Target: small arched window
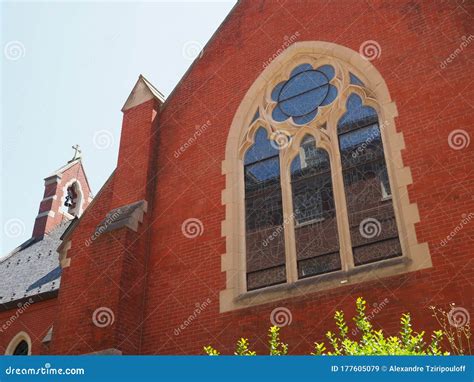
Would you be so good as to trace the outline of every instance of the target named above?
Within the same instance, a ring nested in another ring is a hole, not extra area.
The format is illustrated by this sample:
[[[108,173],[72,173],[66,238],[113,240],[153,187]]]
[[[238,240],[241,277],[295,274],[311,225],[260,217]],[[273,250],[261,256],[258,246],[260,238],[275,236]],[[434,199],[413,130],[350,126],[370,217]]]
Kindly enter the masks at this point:
[[[227,142],[226,157],[222,167],[226,178],[226,188],[223,193],[226,215],[222,231],[226,239],[227,253],[223,255],[222,268],[227,274],[226,289],[221,292],[221,312],[287,297],[389,275],[431,267],[431,260],[427,243],[418,243],[414,226],[418,218],[417,206],[408,202],[406,186],[411,182],[410,168],[404,167],[400,152],[404,137],[396,130],[394,121],[397,111],[382,77],[373,66],[356,52],[342,46],[325,42],[301,42],[293,45],[268,66],[251,87],[240,105],[232,123]]]
[[[31,355],[32,348],[31,343],[31,339],[26,332],[20,332],[16,334],[7,347],[5,354],[8,355]]]
[[[63,203],[62,207],[64,213],[73,217],[81,215],[82,211],[83,201],[84,197],[81,185],[77,180],[73,179],[73,180],[69,182],[64,186],[62,199]]]

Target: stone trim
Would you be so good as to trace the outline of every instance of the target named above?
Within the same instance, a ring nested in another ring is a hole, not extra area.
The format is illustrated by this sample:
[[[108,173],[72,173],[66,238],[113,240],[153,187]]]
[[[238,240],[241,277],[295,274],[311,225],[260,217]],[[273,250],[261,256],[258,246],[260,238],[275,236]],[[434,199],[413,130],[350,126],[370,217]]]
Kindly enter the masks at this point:
[[[66,242],[57,250],[59,254],[59,259],[60,265],[62,269],[66,268],[70,266],[71,259],[67,257],[67,253],[70,248],[71,248],[72,244],[71,240],[69,240]]]
[[[59,208],[63,215],[71,219],[72,219],[76,216],[80,217],[83,212],[84,201],[85,195],[81,184],[78,179],[72,177],[62,188],[62,195],[60,200],[60,204]],[[69,212],[63,210],[68,188],[74,184],[77,184],[78,186],[77,204],[75,209],[76,215],[69,214]]]
[[[27,342],[28,346],[28,355],[32,355],[32,342],[30,337],[25,331],[21,331],[15,335],[10,342],[7,347],[5,353],[5,355],[13,355],[13,353],[15,349],[21,341],[25,340]]]
[[[51,200],[55,200],[57,199],[57,195],[53,195],[48,197],[43,198],[41,202],[43,202],[53,199]]]
[[[165,99],[164,95],[155,88],[144,76],[140,75],[125,103],[121,110],[124,112],[134,107],[142,104],[154,98],[157,99],[160,104],[164,103]]]
[[[401,151],[404,147],[403,134],[396,131],[395,119],[398,115],[396,105],[391,99],[386,83],[375,67],[357,52],[333,43],[318,41],[306,41],[293,44],[264,70],[245,95],[233,119],[226,144],[225,159],[222,163],[222,173],[226,178],[226,187],[222,193],[222,203],[225,207],[226,215],[221,227],[222,236],[226,238],[226,253],[222,255],[221,270],[226,273],[226,288],[220,292],[220,311],[224,312],[332,288],[431,267],[431,257],[427,243],[418,243],[414,226],[419,220],[417,205],[409,201],[407,187],[412,181],[410,168],[403,165]],[[337,121],[346,111],[346,100],[352,92],[360,96],[364,105],[371,106],[377,111],[387,167],[392,193],[393,204],[403,256],[401,261],[379,261],[376,266],[364,266],[354,267],[350,234],[337,135]],[[283,194],[283,212],[285,221],[289,222],[285,231],[285,245],[287,265],[287,284],[248,292],[246,286],[244,200],[243,155],[253,142],[255,131],[260,127],[266,128],[270,136],[277,131],[284,131],[293,136],[293,143],[280,151],[281,179]],[[301,141],[307,133],[316,137],[317,146],[325,149],[330,156],[331,170],[343,269],[336,275],[315,276],[304,280],[297,280],[296,259],[296,248],[292,215],[292,208],[289,164],[296,154]],[[321,108],[316,118],[305,127],[299,127],[289,121],[277,122],[272,119],[271,112],[275,104],[270,97],[271,91],[276,84],[287,79],[293,68],[303,63],[318,65],[331,64],[337,73],[331,83],[338,88],[338,98],[331,104]],[[349,71],[361,79],[366,87],[350,84]],[[260,116],[255,122],[250,123],[258,106]]]
[[[114,209],[109,212],[106,217],[96,228],[94,235],[98,236],[98,235],[125,227],[127,227],[136,232],[138,231],[139,223],[142,223],[144,215],[147,211],[147,203],[144,199],[137,202]]]
[[[49,177],[44,179],[44,185],[46,186],[50,184],[55,184],[60,182],[61,180],[61,175],[58,175],[54,174],[56,175],[52,175]]]
[[[55,212],[51,210],[47,211],[46,211],[38,213],[37,217],[36,218],[36,219],[41,218],[46,216],[53,217],[55,216]]]
[[[114,348],[109,348],[107,349],[106,349],[90,353],[86,353],[86,355],[121,355],[123,354],[121,350]]]

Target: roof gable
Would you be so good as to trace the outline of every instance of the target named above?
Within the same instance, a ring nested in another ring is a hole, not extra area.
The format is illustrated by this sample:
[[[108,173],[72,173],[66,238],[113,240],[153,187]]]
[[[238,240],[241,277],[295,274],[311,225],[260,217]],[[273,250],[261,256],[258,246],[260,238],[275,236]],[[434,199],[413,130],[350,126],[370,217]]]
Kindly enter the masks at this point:
[[[164,95],[155,88],[144,76],[140,75],[136,83],[121,110],[124,111],[139,105],[154,98],[158,100],[162,104],[165,100]]]

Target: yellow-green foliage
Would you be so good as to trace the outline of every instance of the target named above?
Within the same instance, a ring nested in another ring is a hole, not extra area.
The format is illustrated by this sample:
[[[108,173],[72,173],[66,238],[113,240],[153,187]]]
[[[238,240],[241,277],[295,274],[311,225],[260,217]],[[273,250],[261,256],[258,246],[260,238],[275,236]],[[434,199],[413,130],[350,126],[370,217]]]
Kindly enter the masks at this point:
[[[366,301],[359,297],[356,302],[356,309],[357,313],[353,320],[361,335],[360,339],[351,339],[348,334],[349,329],[342,311],[336,311],[334,317],[338,330],[337,334],[330,331],[325,334],[333,350],[327,351],[325,343],[315,343],[312,355],[447,355],[450,353],[442,351],[440,344],[443,338],[443,331],[439,330],[432,333],[429,345],[424,340],[424,332],[417,333],[412,331],[410,314],[404,313],[400,320],[401,328],[398,336],[385,337],[383,330],[375,330],[366,315]],[[288,355],[288,345],[280,341],[280,327],[272,326],[269,330],[269,355]],[[253,356],[257,353],[249,349],[249,341],[245,338],[240,338],[237,343],[234,355],[247,356]],[[221,354],[211,346],[205,346],[204,350],[206,354],[214,356]]]

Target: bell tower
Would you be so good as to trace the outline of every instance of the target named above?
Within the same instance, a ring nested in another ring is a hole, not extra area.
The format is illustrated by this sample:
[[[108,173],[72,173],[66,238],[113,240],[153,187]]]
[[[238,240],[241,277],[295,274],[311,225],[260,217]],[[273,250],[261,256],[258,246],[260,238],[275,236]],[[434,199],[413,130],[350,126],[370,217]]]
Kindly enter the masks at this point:
[[[42,237],[53,229],[64,220],[70,220],[81,215],[92,199],[92,193],[82,164],[81,151],[78,144],[72,147],[75,151],[72,159],[67,162],[66,164],[44,179],[44,183],[45,187],[43,197],[40,203],[38,214],[35,221],[32,237],[37,238]]]

